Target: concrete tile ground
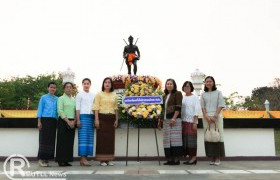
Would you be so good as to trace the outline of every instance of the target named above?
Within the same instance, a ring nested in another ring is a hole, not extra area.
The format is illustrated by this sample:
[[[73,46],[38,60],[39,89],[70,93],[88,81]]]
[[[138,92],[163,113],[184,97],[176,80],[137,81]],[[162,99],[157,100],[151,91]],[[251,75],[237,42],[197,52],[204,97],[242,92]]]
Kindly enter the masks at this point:
[[[38,166],[37,162],[30,162],[30,168],[24,168],[25,173],[26,172],[37,174],[40,179],[54,179],[54,177],[61,180],[64,179],[118,179],[116,180],[131,179],[135,180],[140,179],[158,179],[162,180],[169,179],[175,180],[180,179],[222,179],[271,179],[280,180],[280,161],[225,161],[219,166],[209,165],[209,162],[205,161],[198,162],[198,164],[194,166],[181,165],[177,166],[165,166],[163,165],[159,166],[157,161],[145,161],[141,162],[129,161],[127,167],[123,161],[114,162],[116,166],[110,166],[104,167],[100,166],[98,162],[91,161],[92,166],[88,167],[81,167],[77,161],[72,163],[74,165],[70,167],[58,167],[56,163],[52,162],[50,163],[50,167],[44,168]],[[0,180],[8,179],[8,178],[3,171],[3,162],[0,162]],[[19,173],[13,177],[20,177]]]

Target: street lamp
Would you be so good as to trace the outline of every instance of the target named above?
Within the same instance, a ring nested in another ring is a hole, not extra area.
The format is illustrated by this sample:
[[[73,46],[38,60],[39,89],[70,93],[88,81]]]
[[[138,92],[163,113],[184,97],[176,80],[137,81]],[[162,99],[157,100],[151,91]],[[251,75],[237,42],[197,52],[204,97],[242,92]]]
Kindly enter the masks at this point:
[[[198,96],[200,96],[200,91],[202,90],[202,86],[204,82],[205,77],[206,77],[204,73],[200,72],[199,69],[196,69],[195,72],[191,73],[191,79],[194,87],[195,93]]]
[[[72,70],[71,72],[71,69],[68,67],[66,71],[62,72],[61,75],[63,80],[63,84],[67,82],[70,82],[74,84],[75,74]]]
[[[268,100],[266,100],[264,104],[265,106],[266,111],[269,111],[269,106],[270,104]]]
[[[30,98],[28,96],[27,103],[27,110],[29,110],[30,106]]]

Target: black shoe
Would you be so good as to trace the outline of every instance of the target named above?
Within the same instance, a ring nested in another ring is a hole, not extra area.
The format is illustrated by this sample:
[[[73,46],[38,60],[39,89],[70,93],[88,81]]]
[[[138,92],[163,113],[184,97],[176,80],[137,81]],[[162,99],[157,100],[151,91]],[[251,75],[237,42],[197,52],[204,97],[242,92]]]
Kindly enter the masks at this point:
[[[65,162],[65,165],[68,166],[73,166],[67,162]]]
[[[64,163],[58,162],[58,165],[62,167],[65,167],[67,165]]]
[[[170,165],[174,162],[172,161],[168,161],[163,164],[164,165]]]
[[[190,163],[189,161],[184,162],[183,164],[188,165],[196,165],[197,164],[197,160],[194,161]]]
[[[170,165],[180,165],[180,161],[175,162],[174,160]]]

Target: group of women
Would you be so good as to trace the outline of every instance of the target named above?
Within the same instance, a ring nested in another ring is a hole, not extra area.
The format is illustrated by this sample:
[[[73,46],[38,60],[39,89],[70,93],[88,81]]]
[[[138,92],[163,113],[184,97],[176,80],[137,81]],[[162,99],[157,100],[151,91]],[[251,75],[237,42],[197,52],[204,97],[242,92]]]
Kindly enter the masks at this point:
[[[78,154],[80,157],[80,166],[90,166],[87,157],[93,156],[94,142],[94,131],[96,128],[96,148],[95,159],[100,162],[100,166],[113,166],[115,146],[115,129],[118,125],[118,105],[117,96],[114,92],[113,83],[111,78],[108,77],[103,80],[102,87],[102,91],[95,95],[90,92],[91,80],[87,78],[82,80],[83,91],[79,92],[75,99],[72,95],[74,86],[71,82],[66,82],[63,87],[64,93],[61,97],[55,97],[56,85],[53,81],[48,84],[48,94],[42,96],[40,100],[37,113],[39,133],[39,148],[38,157],[40,166],[45,167],[49,166],[48,160],[55,159],[59,166],[71,166],[70,162],[73,162],[73,149],[75,134],[75,128],[78,127]],[[203,126],[205,130],[209,127],[217,126],[221,135],[220,142],[205,142],[205,151],[207,156],[212,158],[211,165],[220,165],[220,157],[225,156],[223,138],[223,121],[221,111],[224,106],[224,100],[221,92],[217,90],[214,78],[210,76],[205,78],[205,85],[204,92],[201,96],[200,103],[197,96],[192,94],[194,89],[193,85],[190,81],[186,81],[183,85],[182,90],[184,94],[177,90],[177,86],[175,80],[168,78],[165,84],[163,110],[164,108],[164,116],[158,120],[158,124],[159,128],[163,127],[163,143],[165,156],[168,161],[163,164],[168,165],[179,165],[182,156],[188,156],[189,160],[183,163],[189,165],[195,165],[197,162],[197,131],[198,117],[202,110],[203,116]]]
[[[74,86],[71,82],[66,82],[63,87],[65,93],[59,98],[55,96],[56,89],[56,85],[53,81],[48,84],[48,94],[42,96],[40,100],[37,113],[39,133],[39,148],[38,157],[40,166],[45,167],[49,166],[48,161],[54,158],[54,154],[56,154],[55,159],[59,166],[72,166],[69,162],[73,162],[73,149],[75,134],[75,127],[78,127],[78,155],[81,157],[80,162],[80,166],[90,166],[90,165],[87,159],[88,156],[93,156],[94,138],[94,127],[96,130],[96,160],[98,160],[102,166],[111,166],[115,165],[110,161],[114,160],[115,138],[115,129],[118,125],[118,107],[117,96],[114,92],[112,80],[111,78],[105,78],[102,85],[102,91],[95,95],[90,92],[91,80],[87,78],[82,80],[83,91],[79,92],[75,98],[72,97]]]
[[[205,87],[200,99],[192,93],[194,89],[193,84],[189,81],[185,82],[182,87],[183,94],[177,90],[177,86],[175,80],[171,79],[168,79],[165,84],[164,97],[164,118],[158,120],[158,125],[159,127],[163,126],[163,143],[165,156],[167,160],[163,165],[179,165],[181,161],[179,161],[182,156],[189,157],[188,161],[183,163],[187,165],[195,165],[197,162],[197,130],[198,118],[203,112],[203,121],[204,133],[207,128],[218,128],[220,135],[220,140],[217,142],[204,142],[205,148],[206,156],[211,157],[210,165],[220,165],[220,158],[225,156],[224,142],[223,137],[223,120],[221,112],[222,109],[225,105],[222,93],[218,91],[213,76],[209,76],[204,79]]]

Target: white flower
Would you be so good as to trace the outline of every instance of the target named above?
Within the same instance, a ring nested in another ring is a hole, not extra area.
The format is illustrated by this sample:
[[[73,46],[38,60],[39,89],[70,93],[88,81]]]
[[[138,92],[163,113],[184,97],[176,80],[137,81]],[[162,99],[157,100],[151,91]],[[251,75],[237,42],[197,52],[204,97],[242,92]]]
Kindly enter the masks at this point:
[[[136,111],[136,107],[134,105],[131,109],[134,111],[135,109]]]
[[[159,115],[161,114],[161,111],[159,110],[156,111],[158,116]]]
[[[146,108],[142,108],[143,113],[145,110],[146,112]]]

